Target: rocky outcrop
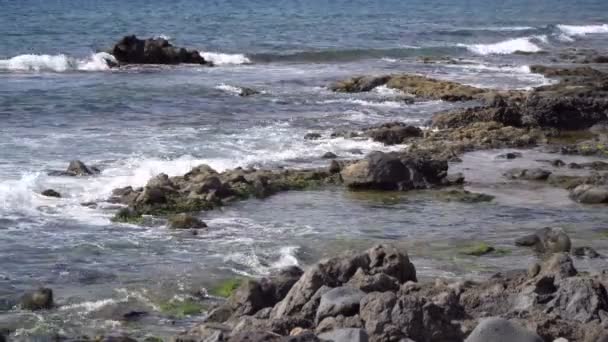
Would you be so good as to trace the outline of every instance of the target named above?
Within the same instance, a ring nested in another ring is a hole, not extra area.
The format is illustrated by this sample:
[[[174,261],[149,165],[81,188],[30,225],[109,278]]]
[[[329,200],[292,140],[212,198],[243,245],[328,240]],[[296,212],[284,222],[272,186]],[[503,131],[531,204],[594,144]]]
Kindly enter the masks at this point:
[[[236,336],[269,336],[278,341],[301,341],[316,341],[326,338],[337,341],[469,341],[552,341],[561,338],[571,341],[597,341],[602,335],[608,322],[608,296],[601,280],[592,276],[578,274],[569,256],[563,253],[554,254],[531,272],[517,271],[496,274],[489,279],[478,283],[469,281],[417,283],[416,272],[406,253],[391,246],[379,245],[363,253],[348,253],[343,256],[324,260],[312,266],[285,292],[278,296],[264,296],[264,281],[243,284],[228,301],[232,314],[224,317],[224,324],[203,323],[181,336],[197,340],[213,331],[222,335],[226,341]]]
[[[370,128],[364,131],[364,135],[369,137],[373,140],[388,145],[404,144],[413,138],[419,138],[423,136],[423,131],[418,127],[409,125],[399,122],[393,122]]]
[[[125,64],[179,64],[183,63],[190,64],[211,64],[202,57],[198,51],[175,47],[167,40],[162,38],[139,39],[134,35],[124,37],[114,45],[110,52],[120,63]]]
[[[337,82],[331,85],[330,89],[337,92],[355,93],[358,92],[367,92],[379,86],[385,85],[389,88],[400,90],[406,94],[410,94],[423,99],[434,99],[448,101],[463,101],[472,100],[477,98],[486,92],[486,90],[453,82],[434,79],[418,75],[395,75],[373,76],[356,77],[346,80]]]
[[[66,171],[52,171],[47,174],[50,176],[88,176],[95,175],[100,173],[99,169],[95,167],[90,167],[86,165],[86,164],[79,160],[71,160]]]
[[[516,240],[515,244],[519,246],[532,247],[539,253],[549,253],[570,252],[571,248],[571,241],[567,234],[560,228],[553,228],[547,227],[536,231],[534,234],[524,236]]]
[[[191,215],[184,213],[180,213],[169,217],[169,227],[172,229],[197,229],[206,228],[207,226],[204,222],[197,218]]]

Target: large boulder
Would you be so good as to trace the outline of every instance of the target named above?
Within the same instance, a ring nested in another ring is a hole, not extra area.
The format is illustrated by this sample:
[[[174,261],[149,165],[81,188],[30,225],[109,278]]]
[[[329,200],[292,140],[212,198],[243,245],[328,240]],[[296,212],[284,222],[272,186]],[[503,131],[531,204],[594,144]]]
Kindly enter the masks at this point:
[[[444,160],[439,160],[421,156],[405,154],[376,152],[372,152],[362,160],[344,167],[341,172],[342,179],[347,186],[354,189],[404,190],[425,188],[440,184],[447,176],[448,163]]]
[[[553,310],[566,320],[573,320],[586,323],[599,318],[599,311],[608,311],[608,298],[605,287],[599,282],[589,278],[573,277],[562,279],[558,284],[559,285],[554,295],[553,300],[546,305]]]
[[[482,320],[466,339],[466,342],[543,342],[542,338],[533,332],[529,331],[517,324],[502,318],[494,317],[493,317]]]
[[[182,63],[195,64],[208,64],[198,51],[175,47],[165,39],[161,38],[152,38],[144,40],[138,38],[134,35],[123,37],[120,41],[115,44],[110,53],[121,63],[130,64],[178,64]]]
[[[320,302],[322,295],[327,292],[327,288],[338,287],[349,282],[358,271],[368,275],[373,275],[383,273],[396,279],[401,283],[408,281],[416,281],[416,271],[414,265],[410,262],[408,255],[389,245],[378,245],[361,254],[354,254],[350,253],[342,256],[323,260],[316,264],[305,272],[289,291],[284,299],[273,308],[270,318],[278,318],[291,315],[303,315],[311,320],[316,313],[319,303],[312,299],[316,298]],[[325,287],[325,292],[321,294],[316,293]]]

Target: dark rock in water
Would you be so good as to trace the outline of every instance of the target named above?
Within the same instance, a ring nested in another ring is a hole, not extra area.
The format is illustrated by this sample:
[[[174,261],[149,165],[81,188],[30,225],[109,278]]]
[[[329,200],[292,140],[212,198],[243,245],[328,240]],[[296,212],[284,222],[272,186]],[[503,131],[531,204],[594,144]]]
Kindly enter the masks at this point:
[[[144,40],[139,39],[134,35],[123,37],[112,49],[111,53],[120,63],[135,64],[178,64],[182,63],[193,64],[209,64],[200,54],[198,51],[175,47],[165,39],[161,38],[152,38]]]
[[[85,164],[79,160],[74,160],[70,162],[66,171],[52,171],[47,174],[50,176],[88,176],[98,174],[100,173],[100,170],[95,167],[90,167]]]
[[[450,202],[474,203],[489,202],[493,200],[495,196],[479,193],[470,192],[466,190],[450,190],[448,191],[443,191],[438,193],[439,199]]]
[[[608,203],[608,185],[604,186],[597,186],[589,184],[581,184],[574,188],[570,193],[570,197],[574,200],[580,203],[587,204],[593,204]]]
[[[40,288],[40,289],[24,294],[21,299],[20,305],[23,309],[28,310],[34,311],[52,308],[54,304],[53,299],[53,291],[48,288]]]
[[[147,315],[148,315],[148,313],[144,311],[130,311],[126,313],[122,315],[122,317],[124,321],[134,321],[138,320]]]
[[[538,162],[542,162],[550,164],[551,166],[558,167],[562,167],[566,165],[566,163],[560,159],[553,159],[551,160],[537,160]]]
[[[317,140],[321,138],[322,137],[320,133],[307,133],[304,137],[305,140]]]
[[[438,160],[415,155],[392,153],[372,152],[362,160],[352,164],[342,169],[341,174],[344,184],[353,189],[405,190],[429,188],[434,185],[440,185],[447,175],[448,163],[444,160]]]
[[[534,234],[529,235],[516,239],[515,244],[519,246],[532,247],[539,253],[552,253],[569,252],[571,248],[571,241],[567,234],[560,228],[546,228],[537,230]]]
[[[523,156],[522,153],[518,152],[509,152],[507,153],[501,154],[496,157],[498,159],[506,159],[510,160],[513,159],[520,158]]]
[[[319,322],[326,317],[332,317],[340,315],[347,316],[351,316],[359,312],[359,304],[361,300],[365,295],[365,292],[353,287],[347,286],[340,286],[342,287],[337,287],[329,291],[322,295],[319,306],[316,313],[316,322]]]
[[[534,65],[530,66],[531,73],[536,73],[544,75],[546,77],[565,77],[569,76],[582,77],[600,77],[604,76],[604,73],[596,69],[589,67],[562,68],[549,66],[539,65]]]
[[[526,169],[514,168],[504,173],[504,177],[511,179],[518,179],[534,181],[542,181],[547,180],[551,173],[550,171],[545,170],[537,168],[533,169]]]
[[[67,169],[67,173],[72,173],[78,176],[81,176],[92,175],[100,173],[100,172],[97,168],[93,167],[89,167],[81,161],[79,160],[74,160],[72,161],[71,161]]]
[[[40,193],[44,196],[49,197],[61,198],[62,197],[60,193],[52,189],[47,189]]]
[[[174,215],[169,218],[169,227],[172,229],[194,229],[207,228],[206,223],[195,217],[188,214],[183,213]]]
[[[570,163],[568,166],[573,169],[589,169],[597,171],[603,171],[608,170],[608,163],[601,161],[592,161],[594,162],[582,163]]]
[[[321,156],[323,157],[321,158],[326,159],[334,159],[338,157],[335,153],[331,152],[327,152]]]
[[[347,328],[343,329],[338,329],[323,333],[319,334],[319,338],[324,341],[341,342],[368,342],[369,340],[367,333],[364,329],[354,328]]]
[[[245,87],[241,87],[243,88],[240,88],[239,96],[244,97],[260,94],[260,92],[254,89]]]
[[[502,318],[496,317],[491,317],[481,321],[465,341],[470,342],[543,342],[542,338],[533,332],[527,330],[519,325]]]
[[[592,247],[584,246],[582,247],[576,247],[572,249],[572,253],[573,255],[581,257],[596,258],[600,256],[598,252],[594,249]]]
[[[366,76],[362,77],[355,77],[351,79],[345,81],[341,81],[334,84],[330,86],[330,89],[337,92],[355,93],[358,92],[367,92],[379,86],[386,84],[390,78],[390,76]]]
[[[142,214],[134,209],[130,208],[121,208],[115,215],[112,219],[113,222],[127,223],[138,224],[142,222],[143,220]]]
[[[417,127],[398,122],[390,123],[368,129],[365,134],[370,137],[375,141],[383,143],[386,145],[392,145],[405,143],[409,138],[418,138],[423,136],[423,131]]]

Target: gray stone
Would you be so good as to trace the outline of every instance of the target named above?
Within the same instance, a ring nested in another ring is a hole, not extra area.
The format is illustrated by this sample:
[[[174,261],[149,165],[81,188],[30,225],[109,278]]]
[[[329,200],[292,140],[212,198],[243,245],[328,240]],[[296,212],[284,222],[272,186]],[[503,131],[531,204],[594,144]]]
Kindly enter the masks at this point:
[[[522,327],[503,318],[491,317],[481,321],[464,342],[543,342],[542,338],[533,332],[527,330]]]
[[[599,318],[598,313],[601,310],[608,310],[608,298],[604,287],[601,283],[588,278],[572,277],[561,280],[558,288],[554,295],[554,299],[547,304],[563,318],[567,320],[573,320],[586,323]]]
[[[49,197],[61,198],[62,197],[60,193],[52,189],[48,189],[43,191],[40,193],[44,196]]]
[[[570,193],[570,197],[574,200],[580,203],[587,204],[591,204],[608,203],[608,186],[596,186],[588,184],[582,184],[573,189]]]
[[[585,246],[581,247],[576,247],[572,249],[572,254],[576,256],[583,257],[594,258],[598,258],[600,255],[596,250],[591,247]]]
[[[567,234],[560,228],[553,228],[547,227],[538,230],[533,234],[516,239],[515,244],[521,246],[533,247],[538,253],[552,253],[569,252],[571,248],[571,241]]]
[[[324,294],[321,299],[316,315],[316,321],[319,322],[326,317],[341,315],[347,316],[351,316],[358,313],[361,299],[365,296],[365,293],[359,289],[348,286],[341,286],[333,289]]]
[[[366,342],[369,340],[366,331],[362,329],[352,328],[347,328],[345,329],[339,329],[323,333],[318,336],[320,339],[335,342]]]

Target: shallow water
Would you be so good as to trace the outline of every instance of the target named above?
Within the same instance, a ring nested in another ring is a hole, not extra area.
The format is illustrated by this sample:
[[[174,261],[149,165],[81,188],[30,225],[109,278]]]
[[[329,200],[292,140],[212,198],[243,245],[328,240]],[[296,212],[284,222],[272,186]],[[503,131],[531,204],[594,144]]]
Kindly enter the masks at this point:
[[[348,248],[362,249],[383,240],[407,247],[421,277],[480,277],[504,268],[523,267],[535,258],[529,251],[513,247],[512,239],[543,226],[563,226],[578,245],[591,245],[606,255],[606,208],[576,205],[563,190],[505,181],[500,174],[512,166],[542,166],[534,161],[551,157],[539,151],[526,151],[522,160],[500,161],[494,158],[500,151],[478,152],[465,156],[463,164],[451,165],[451,172],[464,171],[470,190],[495,195],[496,201],[482,204],[445,203],[428,193],[350,193],[338,188],[280,194],[263,201],[248,201],[201,215],[211,228],[198,236],[167,231],[162,220],[151,220],[143,227],[110,223],[115,206],[83,207],[81,203],[106,199],[113,188],[130,185],[139,186],[160,172],[176,176],[203,162],[219,170],[241,166],[270,167],[324,166],[327,162],[319,157],[329,150],[348,160],[373,150],[400,149],[362,140],[329,138],[330,132],[398,120],[422,126],[435,112],[461,105],[438,101],[404,102],[404,95],[381,86],[368,94],[334,94],[325,88],[331,82],[358,74],[415,73],[483,87],[506,89],[530,88],[551,81],[529,72],[530,64],[550,61],[562,48],[585,47],[606,50],[608,35],[605,1],[508,1],[498,4],[472,0],[456,6],[452,1],[381,1],[371,4],[361,1],[222,1],[131,1],[77,2],[72,0],[0,2],[0,234],[0,327],[20,328],[17,339],[28,340],[54,331],[74,335],[112,330],[170,335],[201,317],[172,320],[158,311],[170,298],[182,299],[227,277],[260,276],[286,265],[305,265]],[[146,36],[165,36],[176,44],[200,49],[217,67],[174,66],[142,66],[110,70],[101,62],[102,51],[128,32]],[[60,309],[34,315],[12,309],[15,299],[24,291],[41,284],[54,288]],[[508,255],[471,258],[460,255],[454,249],[472,240],[482,240],[511,251]],[[50,177],[47,171],[64,169],[72,158],[101,167],[101,175],[88,178]],[[152,312],[137,322],[118,322],[125,308]],[[419,56],[447,56],[459,59],[460,64],[421,63]],[[50,187],[64,194],[63,199],[44,198],[39,193]],[[251,97],[238,97],[239,87],[252,87],[262,93]],[[582,269],[597,269],[603,261],[576,260]],[[324,134],[321,140],[307,142],[302,137],[310,131]],[[545,54],[523,55],[513,53],[518,50]]]

